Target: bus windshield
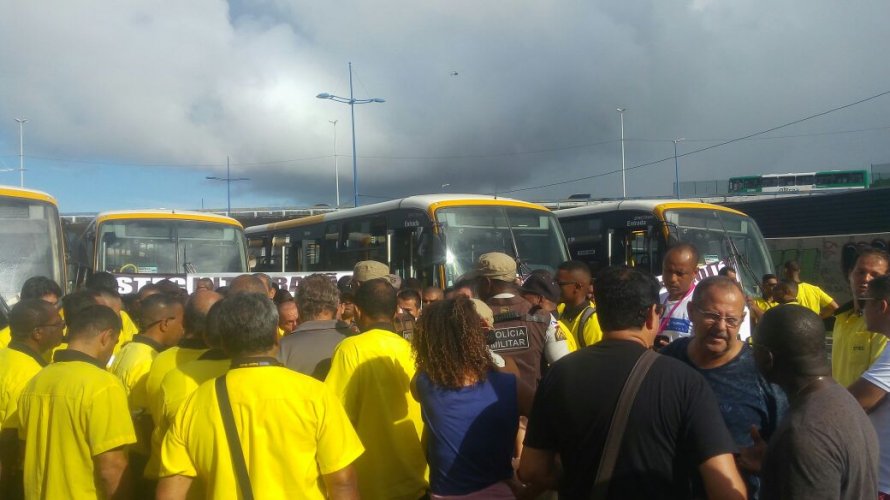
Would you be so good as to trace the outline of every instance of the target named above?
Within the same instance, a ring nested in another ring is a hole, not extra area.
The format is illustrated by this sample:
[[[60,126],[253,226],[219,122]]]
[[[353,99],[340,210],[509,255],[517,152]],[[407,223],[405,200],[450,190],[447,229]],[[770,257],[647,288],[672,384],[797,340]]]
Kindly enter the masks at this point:
[[[558,265],[569,258],[562,233],[554,215],[544,211],[521,207],[483,206],[449,207],[436,210],[436,220],[443,235],[446,247],[446,280],[450,285],[456,277],[472,270],[479,256],[488,252],[502,252],[518,258],[520,262],[520,273],[526,274],[533,270],[542,269],[554,273]]]
[[[759,296],[759,284],[763,275],[772,272],[769,255],[763,238],[757,226],[750,217],[714,209],[672,209],[665,211],[664,216],[669,228],[671,238],[677,240],[695,245],[706,265],[722,262],[735,268],[746,294]]]
[[[156,274],[242,272],[246,270],[246,258],[242,231],[239,227],[211,222],[153,219],[137,219],[133,220],[113,220],[101,223],[98,232],[98,269],[111,272]]]
[[[44,276],[52,279],[65,288],[64,276],[63,253],[57,208],[49,203],[27,199],[8,197],[0,197],[0,294],[9,305],[17,302],[22,284],[29,278],[35,276]]]

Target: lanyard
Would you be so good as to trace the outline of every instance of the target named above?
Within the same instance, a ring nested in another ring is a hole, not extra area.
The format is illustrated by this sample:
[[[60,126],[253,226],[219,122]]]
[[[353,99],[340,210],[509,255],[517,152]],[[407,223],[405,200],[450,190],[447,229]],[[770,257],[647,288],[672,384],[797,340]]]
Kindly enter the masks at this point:
[[[686,299],[693,291],[695,287],[694,282],[689,289],[683,297],[677,301],[671,309],[662,319],[658,332],[659,333],[663,332],[668,324],[671,317],[676,310]],[[666,297],[665,306],[669,300]]]
[[[230,367],[231,369],[240,368],[263,367],[268,366],[284,366],[276,358],[261,356],[263,357],[249,357],[234,359],[233,360]]]

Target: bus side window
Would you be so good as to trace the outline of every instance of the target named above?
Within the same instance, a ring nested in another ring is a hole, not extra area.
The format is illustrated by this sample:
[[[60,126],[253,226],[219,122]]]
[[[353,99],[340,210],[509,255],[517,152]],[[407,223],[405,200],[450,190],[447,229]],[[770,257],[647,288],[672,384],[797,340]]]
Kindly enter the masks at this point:
[[[335,269],[340,269],[337,265],[340,259],[339,254],[340,249],[338,244],[340,235],[340,227],[338,223],[331,223],[326,226],[325,231],[324,238],[321,245],[321,268],[330,270]]]

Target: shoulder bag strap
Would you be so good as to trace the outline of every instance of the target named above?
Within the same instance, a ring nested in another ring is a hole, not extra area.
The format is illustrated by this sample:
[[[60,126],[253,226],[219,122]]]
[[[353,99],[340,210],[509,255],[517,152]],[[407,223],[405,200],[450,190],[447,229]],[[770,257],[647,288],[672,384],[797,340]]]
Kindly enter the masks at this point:
[[[579,323],[577,333],[578,331],[578,342],[580,347],[586,347],[586,340],[584,337],[584,331],[587,323],[592,316],[596,312],[595,308],[591,306],[587,306],[582,313]]]
[[[245,500],[253,500],[253,496],[251,484],[242,448],[235,424],[232,407],[229,398],[226,383],[226,375],[224,374],[216,379],[215,384],[216,393],[228,444],[230,449],[231,457],[238,485]]]
[[[646,350],[636,362],[620,394],[618,403],[613,413],[590,498],[596,500],[601,500],[606,498],[608,490],[622,441],[630,411],[640,386],[651,366],[659,355],[651,350]]]

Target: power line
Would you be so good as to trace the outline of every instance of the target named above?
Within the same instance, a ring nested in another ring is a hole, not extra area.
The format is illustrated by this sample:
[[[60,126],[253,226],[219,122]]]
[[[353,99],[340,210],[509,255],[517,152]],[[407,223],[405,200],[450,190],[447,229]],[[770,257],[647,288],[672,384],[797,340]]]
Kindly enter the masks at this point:
[[[684,157],[721,147],[737,142],[743,141],[761,135],[794,125],[838,111],[852,107],[884,96],[890,94],[890,90],[872,96],[799,119],[761,131],[737,138],[724,141],[710,146],[687,152],[676,157]],[[621,169],[601,173],[537,186],[533,186],[500,191],[499,194],[505,194],[557,186],[574,182],[596,178],[621,172]],[[641,164],[626,168],[625,170],[633,170],[652,166],[669,160],[673,160],[676,156],[672,155],[661,159]]]

